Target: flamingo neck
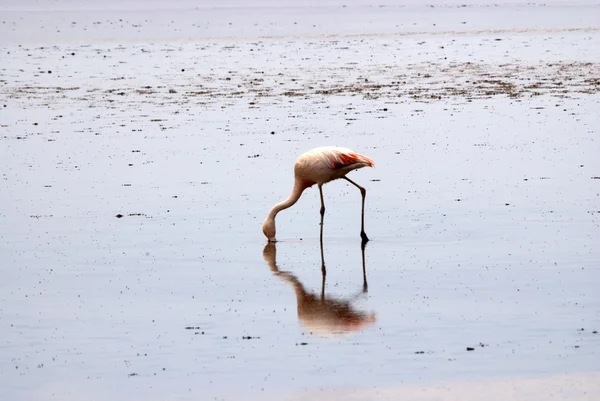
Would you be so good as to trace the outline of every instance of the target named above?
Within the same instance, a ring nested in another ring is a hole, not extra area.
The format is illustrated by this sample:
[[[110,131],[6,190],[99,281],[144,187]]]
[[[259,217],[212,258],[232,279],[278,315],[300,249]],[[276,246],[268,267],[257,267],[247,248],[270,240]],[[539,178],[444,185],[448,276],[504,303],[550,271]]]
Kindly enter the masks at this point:
[[[298,200],[303,192],[308,186],[304,183],[296,179],[294,185],[292,192],[289,197],[285,200],[276,204],[269,213],[268,218],[274,220],[276,215],[281,211],[286,209],[294,205]]]

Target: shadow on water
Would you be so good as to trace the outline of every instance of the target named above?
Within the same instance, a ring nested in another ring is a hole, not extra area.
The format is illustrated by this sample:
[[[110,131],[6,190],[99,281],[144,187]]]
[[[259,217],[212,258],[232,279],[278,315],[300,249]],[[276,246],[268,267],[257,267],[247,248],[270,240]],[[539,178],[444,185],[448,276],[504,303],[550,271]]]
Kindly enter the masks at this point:
[[[273,274],[291,285],[296,293],[298,317],[301,324],[309,331],[316,334],[344,334],[360,330],[376,322],[376,313],[359,310],[351,304],[363,295],[367,293],[368,289],[365,264],[365,243],[361,246],[363,277],[363,288],[350,297],[338,298],[327,296],[325,292],[326,282],[326,271],[324,259],[323,245],[320,241],[322,285],[320,294],[308,291],[295,275],[287,271],[283,271],[278,268],[276,260],[277,251],[275,243],[268,243],[263,250],[263,257]]]

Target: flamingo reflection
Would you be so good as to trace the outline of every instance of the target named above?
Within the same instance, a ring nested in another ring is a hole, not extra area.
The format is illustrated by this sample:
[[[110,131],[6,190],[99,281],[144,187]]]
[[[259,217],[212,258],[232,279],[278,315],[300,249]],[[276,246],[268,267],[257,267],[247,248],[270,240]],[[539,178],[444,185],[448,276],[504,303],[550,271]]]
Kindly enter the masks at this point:
[[[365,259],[365,244],[361,245],[363,274],[363,287],[359,292],[348,298],[334,298],[325,294],[326,271],[323,252],[323,245],[321,241],[321,260],[322,284],[320,296],[314,292],[308,291],[295,275],[289,272],[279,270],[276,261],[276,245],[273,241],[264,246],[263,257],[274,275],[291,285],[296,293],[298,318],[300,322],[308,331],[321,334],[343,334],[359,330],[374,323],[376,319],[375,313],[361,311],[353,306],[352,302],[367,292],[368,288],[366,276]]]

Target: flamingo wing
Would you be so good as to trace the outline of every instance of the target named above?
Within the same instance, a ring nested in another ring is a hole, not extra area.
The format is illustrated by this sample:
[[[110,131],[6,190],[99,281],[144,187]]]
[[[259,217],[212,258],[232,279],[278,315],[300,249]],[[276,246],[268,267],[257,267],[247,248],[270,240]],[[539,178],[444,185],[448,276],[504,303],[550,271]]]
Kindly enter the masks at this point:
[[[348,149],[342,148],[337,148],[328,152],[328,158],[330,162],[333,169],[339,169],[354,165],[360,165],[360,167],[367,167],[365,166],[374,167],[374,161],[368,157],[354,152]]]
[[[370,166],[370,167],[374,166],[374,162],[369,158],[365,156],[355,153],[351,152],[349,153],[341,153],[335,157],[332,161],[332,166],[334,169],[338,169],[346,167],[352,165],[357,164],[361,164],[365,166]]]

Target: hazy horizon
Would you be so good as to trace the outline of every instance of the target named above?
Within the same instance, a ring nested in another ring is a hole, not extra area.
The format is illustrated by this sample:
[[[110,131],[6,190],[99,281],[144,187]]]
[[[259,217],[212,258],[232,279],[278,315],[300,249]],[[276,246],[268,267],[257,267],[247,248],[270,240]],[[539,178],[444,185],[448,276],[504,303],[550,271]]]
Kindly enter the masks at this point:
[[[0,0],[0,10],[7,11],[38,11],[61,10],[108,10],[191,9],[214,8],[258,8],[262,7],[277,8],[334,7],[361,7],[365,6],[378,7],[459,7],[465,6],[486,7],[517,6],[598,5],[597,1],[590,0],[552,1],[503,0],[499,1],[489,0],[429,0],[425,1],[411,0],[255,0],[251,1],[237,0],[175,0],[171,1],[159,0],[110,0],[101,2],[93,0],[55,0],[47,2],[36,0]]]

